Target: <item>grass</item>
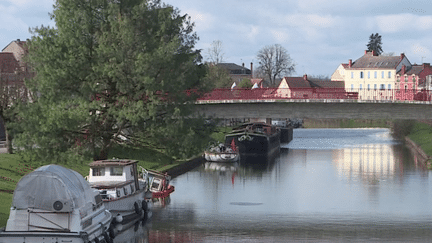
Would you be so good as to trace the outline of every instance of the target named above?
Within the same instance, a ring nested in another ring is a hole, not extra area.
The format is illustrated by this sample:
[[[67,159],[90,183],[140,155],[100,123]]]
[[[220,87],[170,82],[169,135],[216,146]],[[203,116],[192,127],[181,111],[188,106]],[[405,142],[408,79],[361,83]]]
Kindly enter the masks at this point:
[[[422,123],[416,122],[411,130],[410,134],[408,136],[411,140],[421,147],[424,152],[429,156],[432,156],[432,127],[429,125]]]
[[[0,228],[6,225],[10,209],[12,203],[13,193],[17,183],[25,174],[29,173],[38,167],[45,164],[41,162],[36,162],[29,164],[21,163],[21,157],[16,154],[0,154]],[[126,146],[119,146],[112,149],[109,154],[109,158],[129,159],[138,160],[138,164],[145,168],[161,171],[179,164],[179,162],[174,162],[172,158],[159,151],[143,148],[138,149]],[[66,164],[61,166],[72,169],[84,176],[88,175],[89,169],[88,165],[91,161],[80,164],[73,164],[75,165]]]
[[[211,134],[211,138],[212,138],[216,141],[224,143],[225,141],[225,135],[231,131],[232,129],[232,127],[219,127],[216,132],[215,132]]]

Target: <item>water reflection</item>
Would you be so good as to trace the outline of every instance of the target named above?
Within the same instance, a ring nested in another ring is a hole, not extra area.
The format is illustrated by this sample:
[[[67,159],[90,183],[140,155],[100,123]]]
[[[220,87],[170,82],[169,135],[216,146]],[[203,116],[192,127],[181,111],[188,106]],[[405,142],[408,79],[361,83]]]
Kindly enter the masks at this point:
[[[172,180],[177,190],[171,197],[171,202],[164,207],[156,209],[149,228],[149,239],[155,239],[167,242],[222,242],[281,242],[300,241],[317,242],[350,241],[379,242],[390,241],[394,242],[423,241],[432,237],[432,210],[430,206],[432,202],[432,182],[428,171],[414,163],[404,146],[390,137],[388,129],[323,129],[303,130],[295,131],[293,143],[286,144],[278,157],[259,166],[244,160],[237,164],[207,164]]]
[[[396,173],[400,172],[401,166],[401,158],[395,155],[393,147],[386,144],[371,144],[367,145],[363,145],[356,148],[346,148],[333,151],[333,160],[337,168],[339,174],[348,178],[349,179],[360,179],[367,183],[375,183],[380,180],[388,179],[394,177]]]
[[[117,224],[114,228],[114,233],[115,237],[114,238],[113,243],[145,243],[149,242],[148,239],[149,231],[147,225],[147,218],[141,219],[143,218],[137,218],[137,219],[129,221],[130,222],[124,222],[124,224]]]

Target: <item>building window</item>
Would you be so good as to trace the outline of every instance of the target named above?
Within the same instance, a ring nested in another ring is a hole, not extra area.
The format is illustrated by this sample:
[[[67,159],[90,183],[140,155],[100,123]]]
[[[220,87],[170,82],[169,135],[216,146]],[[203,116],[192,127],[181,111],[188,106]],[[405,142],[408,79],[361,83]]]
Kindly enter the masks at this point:
[[[368,71],[368,79],[370,79],[370,71]]]
[[[390,80],[391,76],[391,71],[388,71],[388,77]]]
[[[363,79],[364,74],[362,70],[360,73],[360,78]]]
[[[391,90],[391,84],[388,84],[388,90]]]
[[[380,90],[385,90],[385,84],[381,84],[380,86]]]
[[[351,76],[352,80],[354,78],[354,74],[355,73],[351,72]]]
[[[377,90],[377,84],[374,84],[374,90]]]
[[[110,175],[113,176],[122,176],[123,172],[123,167],[110,167]]]
[[[376,80],[377,76],[377,71],[375,71],[374,73],[374,77]]]
[[[92,168],[92,176],[104,176],[105,174],[105,168]]]
[[[384,78],[384,71],[382,71],[381,76],[381,78]]]
[[[370,84],[367,85],[367,90],[370,90]]]
[[[362,90],[362,85],[361,83],[359,89]]]
[[[351,84],[351,90],[354,90],[354,84]]]

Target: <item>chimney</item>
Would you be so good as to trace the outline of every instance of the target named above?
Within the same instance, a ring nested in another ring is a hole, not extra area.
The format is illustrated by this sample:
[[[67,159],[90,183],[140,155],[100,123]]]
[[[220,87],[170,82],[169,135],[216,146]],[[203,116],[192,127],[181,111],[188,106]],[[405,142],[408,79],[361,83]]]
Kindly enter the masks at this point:
[[[400,59],[403,60],[405,56],[403,52],[402,54],[401,52]]]
[[[365,53],[363,54],[367,55],[368,54],[368,50],[365,50]]]
[[[20,39],[17,39],[17,42],[20,42]]]
[[[246,64],[242,63],[242,67],[244,67],[244,65]]]
[[[306,81],[308,81],[307,76],[307,74],[304,74],[303,79]]]
[[[250,68],[252,77],[253,79],[253,64],[251,61],[250,66]]]
[[[404,65],[402,65],[401,71],[401,75],[404,75],[406,71],[406,66]]]
[[[422,69],[425,69],[426,67],[430,67],[430,63],[423,63],[422,66],[423,66]]]
[[[351,69],[352,65],[352,59],[349,59],[349,66]]]
[[[378,55],[375,50],[372,50],[372,56],[378,56]]]

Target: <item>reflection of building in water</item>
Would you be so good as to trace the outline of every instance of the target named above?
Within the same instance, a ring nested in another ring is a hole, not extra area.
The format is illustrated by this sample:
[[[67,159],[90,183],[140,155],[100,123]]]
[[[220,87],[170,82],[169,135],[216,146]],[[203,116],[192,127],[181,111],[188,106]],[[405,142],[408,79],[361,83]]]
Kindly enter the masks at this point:
[[[384,178],[393,177],[398,170],[400,163],[397,162],[400,160],[399,156],[395,156],[393,146],[386,144],[369,144],[359,147],[351,148],[347,148],[339,150],[334,150],[334,161],[336,164],[338,173],[350,179],[359,177],[371,182]]]

